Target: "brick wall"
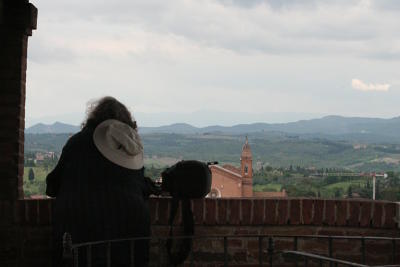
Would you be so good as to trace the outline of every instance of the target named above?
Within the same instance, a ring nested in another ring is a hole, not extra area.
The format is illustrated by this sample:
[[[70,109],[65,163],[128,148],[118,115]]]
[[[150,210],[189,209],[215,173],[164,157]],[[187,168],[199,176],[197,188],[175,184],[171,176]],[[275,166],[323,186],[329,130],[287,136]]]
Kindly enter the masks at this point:
[[[238,177],[233,174],[220,169],[221,168],[215,166],[211,166],[212,176],[212,188],[217,190],[221,193],[221,197],[241,197],[242,195],[242,178]]]
[[[23,170],[25,111],[25,101],[26,63],[28,37],[36,27],[37,9],[25,0],[0,0],[0,64],[0,119],[1,123],[0,134],[0,199],[16,199],[23,196],[22,181]]]
[[[286,235],[360,235],[373,236],[400,237],[400,233],[396,221],[398,217],[398,207],[396,203],[376,201],[301,199],[207,199],[203,200],[194,200],[192,204],[196,227],[196,235]],[[49,199],[35,200],[0,201],[0,266],[50,266],[51,244],[51,210],[53,200]],[[232,264],[247,264],[256,263],[258,259],[258,238],[238,238],[229,239],[229,258]],[[168,232],[169,198],[151,198],[150,203],[153,237],[166,236]],[[207,240],[197,240],[194,244],[194,259],[201,266],[207,263],[213,266],[215,260],[220,260],[223,255],[223,243],[221,239]],[[371,264],[384,264],[391,263],[392,242],[368,241],[366,245],[367,259]],[[333,255],[346,259],[360,261],[361,257],[360,249],[361,243],[357,241],[338,240],[333,242]],[[327,255],[328,244],[326,240],[298,240],[298,249]],[[275,238],[275,250],[293,249],[293,238]],[[292,259],[276,256],[273,261],[282,266],[286,264],[292,266]],[[157,248],[153,248],[151,252],[156,254],[152,259],[159,258]],[[265,251],[267,247],[267,239],[262,243]],[[397,253],[400,257],[400,244],[397,244]],[[177,215],[176,225],[180,222],[181,215]]]

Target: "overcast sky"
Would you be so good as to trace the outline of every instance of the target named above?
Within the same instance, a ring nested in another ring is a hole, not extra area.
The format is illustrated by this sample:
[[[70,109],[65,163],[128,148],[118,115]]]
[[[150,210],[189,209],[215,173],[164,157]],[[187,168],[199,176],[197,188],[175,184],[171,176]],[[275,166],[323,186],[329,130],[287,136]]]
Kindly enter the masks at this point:
[[[79,123],[83,116],[87,101],[107,95],[114,96],[126,104],[137,117],[139,125],[147,126],[186,121],[195,125],[226,124],[261,121],[272,122],[299,119],[331,114],[370,117],[392,117],[400,115],[400,0],[358,1],[234,0],[145,0],[141,1],[125,0],[30,0],[39,9],[38,28],[29,40],[26,108],[27,126],[39,119],[66,120],[70,123]]]

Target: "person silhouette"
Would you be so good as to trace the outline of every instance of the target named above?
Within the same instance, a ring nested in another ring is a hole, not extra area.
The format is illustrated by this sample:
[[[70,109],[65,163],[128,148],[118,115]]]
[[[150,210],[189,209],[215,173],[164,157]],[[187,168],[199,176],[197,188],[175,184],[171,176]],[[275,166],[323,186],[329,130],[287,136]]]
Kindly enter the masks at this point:
[[[81,131],[70,137],[63,149],[58,164],[48,175],[46,179],[46,194],[55,198],[53,214],[53,234],[55,249],[53,261],[54,266],[61,266],[62,254],[62,237],[66,232],[71,234],[73,243],[78,243],[123,238],[150,237],[150,219],[148,203],[147,199],[150,193],[149,185],[144,176],[143,147],[136,123],[131,114],[125,106],[113,97],[104,97],[89,106],[86,119],[82,124]],[[112,266],[130,266],[130,251],[129,242],[117,242],[111,244],[111,258]],[[134,266],[147,266],[149,259],[149,240],[135,241],[134,250]],[[106,266],[106,245],[92,246],[92,266]],[[86,259],[85,251],[79,251],[79,266],[85,266]]]

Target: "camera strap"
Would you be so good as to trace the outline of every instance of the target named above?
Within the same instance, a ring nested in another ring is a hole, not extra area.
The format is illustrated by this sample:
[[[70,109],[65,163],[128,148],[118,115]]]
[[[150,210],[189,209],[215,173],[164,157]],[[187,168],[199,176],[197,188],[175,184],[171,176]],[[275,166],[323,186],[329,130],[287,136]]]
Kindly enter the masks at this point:
[[[169,222],[170,228],[169,237],[166,244],[168,254],[170,262],[174,267],[184,262],[191,250],[192,246],[192,237],[194,233],[194,222],[190,199],[180,199],[173,197],[171,200],[171,206]],[[177,240],[176,241],[180,243],[176,252],[172,252],[172,247],[173,239],[172,241],[173,231],[173,223],[179,206],[179,202],[181,202],[182,219],[183,223],[184,237]]]

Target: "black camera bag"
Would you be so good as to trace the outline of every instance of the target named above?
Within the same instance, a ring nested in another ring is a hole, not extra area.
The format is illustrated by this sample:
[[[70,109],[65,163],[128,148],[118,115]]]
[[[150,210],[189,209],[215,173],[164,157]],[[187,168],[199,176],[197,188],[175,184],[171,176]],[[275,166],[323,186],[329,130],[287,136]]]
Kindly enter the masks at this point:
[[[181,243],[177,253],[172,253],[172,238],[168,239],[166,244],[170,263],[175,266],[185,261],[191,250],[192,246],[192,239],[189,237],[194,235],[194,223],[190,200],[194,198],[203,198],[210,192],[212,179],[210,170],[208,164],[198,161],[191,160],[189,161],[181,161],[162,172],[162,191],[169,192],[172,197],[169,222],[170,228],[170,237],[172,237],[173,227],[173,222],[180,202],[181,202],[182,218],[183,222],[184,238],[181,239]]]
[[[162,191],[169,192],[172,197],[179,198],[189,198],[189,199],[205,197],[210,191],[211,187],[211,172],[207,164],[199,161],[191,160],[181,161],[162,172]]]

